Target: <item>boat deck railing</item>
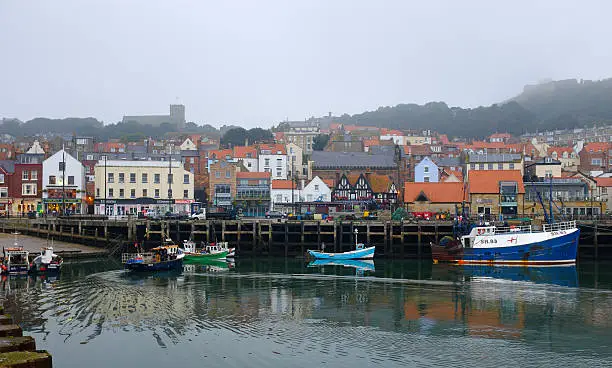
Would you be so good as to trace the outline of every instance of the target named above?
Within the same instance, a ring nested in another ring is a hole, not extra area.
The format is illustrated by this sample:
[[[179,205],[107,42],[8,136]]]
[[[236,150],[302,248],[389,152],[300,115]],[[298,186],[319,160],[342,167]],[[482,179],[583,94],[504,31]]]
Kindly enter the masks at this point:
[[[576,222],[574,219],[573,221],[569,221],[550,224],[544,224],[542,229],[546,232],[556,231],[567,230],[571,230],[576,228]]]
[[[148,252],[144,253],[123,253],[121,259],[122,263],[127,263],[129,259],[134,259],[138,257],[142,258],[144,263],[153,263],[155,259],[155,254],[151,252]]]
[[[521,226],[500,227],[495,227],[495,234],[503,234],[517,232],[529,232],[529,233],[533,231],[533,229],[532,225],[523,225]]]

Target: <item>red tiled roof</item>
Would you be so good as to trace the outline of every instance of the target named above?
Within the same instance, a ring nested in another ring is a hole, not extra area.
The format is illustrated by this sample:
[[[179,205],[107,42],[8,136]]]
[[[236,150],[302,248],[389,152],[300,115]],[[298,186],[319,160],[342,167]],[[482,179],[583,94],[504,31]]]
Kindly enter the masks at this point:
[[[383,128],[380,131],[380,135],[383,136],[383,135],[398,136],[404,136],[404,133],[398,130],[395,130]]]
[[[597,184],[598,187],[612,187],[612,178],[607,178],[595,178],[595,180]]]
[[[479,194],[499,194],[499,183],[505,181],[510,181],[517,182],[518,186],[518,193],[525,193],[522,176],[520,170],[469,170],[469,192]]]
[[[447,176],[454,175],[459,181],[463,181],[463,174],[461,171],[455,170],[445,170],[445,172],[449,175]]]
[[[229,155],[230,159],[233,155],[233,151],[230,149],[223,149],[219,150],[214,150],[208,151],[208,157],[211,158],[214,156],[215,157],[218,159],[224,159]]]
[[[605,143],[593,142],[594,143],[589,143],[584,146],[584,150],[587,152],[604,152],[610,148],[610,144],[609,143]]]
[[[235,146],[233,149],[233,157],[238,158],[247,158],[247,154],[248,154],[252,155],[248,158],[257,158],[257,151],[256,147],[250,146]]]
[[[294,181],[292,180],[272,180],[272,189],[296,189],[296,185]]]
[[[239,179],[264,179],[272,177],[270,172],[251,172],[245,171],[243,172],[237,172],[236,177]]]
[[[512,138],[512,135],[507,133],[494,133],[488,138]]]
[[[270,150],[272,155],[273,153],[274,155],[279,154],[276,152],[281,152],[281,154],[285,155],[286,153],[286,149],[284,145],[280,144],[260,144],[258,148],[260,152],[263,150]]]
[[[335,187],[335,183],[333,179],[322,179],[322,180],[329,188],[333,188]]]
[[[380,140],[377,138],[373,139],[367,139],[363,140],[363,143],[364,147],[367,147],[380,145]]]
[[[446,145],[450,143],[447,135],[446,134],[442,134],[440,135],[439,135],[438,139],[442,145],[443,144]]]
[[[392,181],[387,175],[381,175],[373,173],[365,176],[369,183],[371,188],[374,193],[385,193],[389,191]]]
[[[571,154],[573,152],[573,148],[571,147],[549,147],[547,150],[547,154],[550,155],[552,155],[553,151],[557,153],[560,158],[564,152],[567,152],[569,154]]]
[[[460,203],[465,199],[465,195],[463,183],[457,183],[453,182],[447,183],[420,183],[406,182],[404,185],[404,203],[413,203],[419,196],[422,192],[432,203]]]

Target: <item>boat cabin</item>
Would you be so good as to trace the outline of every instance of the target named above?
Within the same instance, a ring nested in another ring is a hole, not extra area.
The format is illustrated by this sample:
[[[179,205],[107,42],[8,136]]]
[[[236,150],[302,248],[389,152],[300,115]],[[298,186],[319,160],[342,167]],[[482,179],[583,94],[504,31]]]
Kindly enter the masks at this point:
[[[365,249],[365,245],[362,243],[358,243],[356,246],[356,250],[361,250]]]
[[[5,271],[12,272],[25,272],[29,271],[30,267],[29,258],[29,252],[24,250],[23,247],[12,247],[4,249],[4,265]]]

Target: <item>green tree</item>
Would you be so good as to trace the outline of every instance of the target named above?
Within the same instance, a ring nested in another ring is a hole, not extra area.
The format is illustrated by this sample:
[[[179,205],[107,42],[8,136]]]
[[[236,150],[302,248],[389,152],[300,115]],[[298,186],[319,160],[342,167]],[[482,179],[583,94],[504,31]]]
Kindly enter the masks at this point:
[[[325,134],[321,134],[317,136],[316,136],[313,141],[313,150],[318,151],[322,151],[327,145],[331,136]]]

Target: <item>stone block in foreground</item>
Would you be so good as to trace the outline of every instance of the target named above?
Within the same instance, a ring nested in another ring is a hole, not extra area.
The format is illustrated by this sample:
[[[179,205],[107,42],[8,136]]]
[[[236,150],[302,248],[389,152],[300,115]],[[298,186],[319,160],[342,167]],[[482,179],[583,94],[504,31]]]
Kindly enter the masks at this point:
[[[0,325],[8,325],[13,324],[13,318],[9,316],[5,315],[0,315]]]
[[[31,352],[16,352],[0,353],[0,368],[52,368],[52,356],[45,351],[35,351]]]
[[[36,346],[35,339],[30,336],[24,336],[20,337],[0,337],[0,353],[19,351],[36,351]]]
[[[0,337],[11,337],[9,336],[18,337],[23,336],[23,333],[21,327],[17,325],[13,324],[9,325],[0,325]]]

